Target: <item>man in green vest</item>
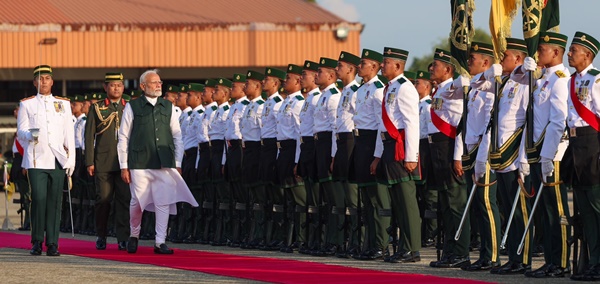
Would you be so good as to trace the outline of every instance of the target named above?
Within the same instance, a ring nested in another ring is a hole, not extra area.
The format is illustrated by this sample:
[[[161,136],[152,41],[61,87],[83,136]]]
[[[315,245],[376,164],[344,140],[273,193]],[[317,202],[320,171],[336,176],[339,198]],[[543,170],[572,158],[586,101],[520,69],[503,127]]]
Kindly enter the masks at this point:
[[[118,135],[118,142],[117,146],[122,179],[129,184],[132,198],[130,204],[130,227],[131,231],[127,247],[128,253],[135,253],[137,249],[143,210],[154,211],[156,216],[155,229],[156,233],[154,250],[155,254],[172,254],[173,250],[169,249],[165,243],[169,214],[177,214],[176,202],[186,202],[197,208],[198,205],[181,175],[181,163],[183,156],[183,145],[180,127],[172,104],[161,97],[162,91],[162,82],[156,70],[149,70],[140,75],[140,87],[144,92],[145,96],[128,103],[125,107]]]

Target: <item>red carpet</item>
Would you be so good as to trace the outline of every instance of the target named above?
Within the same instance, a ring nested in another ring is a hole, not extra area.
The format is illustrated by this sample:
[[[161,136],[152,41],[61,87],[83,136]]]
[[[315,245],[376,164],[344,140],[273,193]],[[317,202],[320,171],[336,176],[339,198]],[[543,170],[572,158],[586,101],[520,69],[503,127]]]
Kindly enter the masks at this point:
[[[386,283],[392,282],[413,283],[442,283],[446,284],[459,283],[484,283],[470,280],[439,277],[426,275],[388,272],[355,268],[302,261],[262,257],[240,256],[228,254],[188,250],[175,249],[175,254],[166,256],[154,255],[152,247],[139,247],[137,254],[130,254],[117,250],[116,244],[109,245],[106,251],[95,250],[93,242],[62,238],[60,242],[59,251],[64,254],[115,261],[154,265],[159,266],[200,272],[238,278],[249,279],[268,282],[285,283]],[[29,235],[0,232],[0,247],[6,247],[29,250],[31,248]]]

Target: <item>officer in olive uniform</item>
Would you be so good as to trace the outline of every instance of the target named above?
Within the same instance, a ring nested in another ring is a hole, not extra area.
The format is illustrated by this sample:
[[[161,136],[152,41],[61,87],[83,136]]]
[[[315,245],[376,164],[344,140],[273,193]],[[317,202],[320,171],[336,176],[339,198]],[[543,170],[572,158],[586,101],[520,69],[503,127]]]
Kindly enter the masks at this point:
[[[70,177],[75,169],[75,158],[74,125],[72,119],[71,107],[69,101],[52,95],[51,90],[53,83],[51,66],[41,65],[33,69],[33,84],[37,89],[38,95],[21,100],[17,121],[18,138],[22,141],[27,141],[28,145],[25,149],[22,166],[27,169],[31,190],[32,201],[31,206],[31,238],[32,248],[29,254],[36,255],[42,255],[42,244],[45,240],[48,256],[59,256],[58,245],[62,189],[65,181],[65,172]]]
[[[117,152],[118,132],[124,107],[126,103],[122,98],[124,89],[122,73],[106,73],[105,78],[104,88],[107,93],[107,98],[92,105],[85,131],[85,164],[87,168],[87,173],[95,178],[96,199],[95,206],[96,230],[97,235],[96,248],[100,250],[106,249],[106,239],[108,232],[109,214],[111,210],[111,204],[114,204],[115,216],[114,222],[116,229],[118,250],[126,250],[126,242],[130,234],[129,221],[129,205],[131,197],[129,186],[122,181]]]
[[[600,126],[598,122],[600,95],[600,71],[592,66],[592,62],[597,54],[600,44],[595,38],[588,34],[581,32],[577,32],[574,37],[568,54],[569,66],[576,68],[576,75],[571,78],[568,85],[569,89],[567,125],[570,129],[569,149],[564,158],[565,169],[571,169],[569,184],[573,185],[575,197],[584,225],[583,231],[588,242],[589,260],[587,269],[583,274],[571,278],[575,280],[600,281],[600,237],[599,233],[600,223],[600,169],[598,165],[600,146],[597,139]],[[558,266],[563,266],[553,261],[551,265]],[[553,250],[552,258],[556,257]]]
[[[538,47],[538,63],[531,57],[525,58],[523,65],[513,72],[512,78],[521,83],[527,83],[529,76],[527,71],[535,70],[538,65],[544,67],[542,77],[536,81],[536,86],[533,92],[533,142],[533,148],[525,150],[531,167],[531,186],[537,191],[543,182],[544,187],[538,196],[542,199],[536,210],[547,215],[542,219],[545,233],[544,243],[546,265],[534,271],[530,271],[531,261],[532,232],[528,231],[521,256],[524,265],[517,265],[513,273],[523,273],[529,277],[543,278],[548,277],[562,277],[570,273],[570,266],[568,260],[570,252],[567,240],[570,236],[570,229],[566,223],[560,221],[569,213],[566,188],[562,181],[562,176],[560,164],[568,144],[564,135],[568,109],[568,84],[570,73],[568,69],[563,65],[562,60],[567,42],[567,36],[552,32],[540,33],[540,41]],[[584,134],[575,130],[574,134]],[[519,238],[524,236],[522,231]]]

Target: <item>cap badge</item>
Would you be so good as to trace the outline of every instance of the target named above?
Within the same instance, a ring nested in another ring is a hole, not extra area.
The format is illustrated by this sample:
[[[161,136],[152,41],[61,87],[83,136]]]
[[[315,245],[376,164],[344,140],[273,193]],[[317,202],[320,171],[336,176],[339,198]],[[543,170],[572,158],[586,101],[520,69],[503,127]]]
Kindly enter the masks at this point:
[[[287,69],[291,71],[293,69],[292,66],[288,66],[290,67]]]
[[[323,59],[321,62],[321,64],[325,64],[325,60]]]
[[[236,78],[236,80],[240,80],[240,75],[237,75]]]
[[[549,42],[550,38],[547,34],[543,39],[545,43],[546,42]]]
[[[365,51],[364,55],[367,56],[369,55],[369,52],[367,51]]]
[[[251,71],[250,73],[249,71],[247,76],[251,76]]]
[[[344,54],[342,53],[340,56],[340,58],[344,58]]]
[[[222,84],[223,82],[222,78],[221,80],[220,78],[219,83]]]
[[[479,48],[480,47],[476,44],[475,46],[474,44],[473,50],[477,51]]]
[[[309,61],[306,65],[306,67],[310,67],[310,63]]]
[[[271,74],[271,69],[268,69],[267,72],[269,74]]]

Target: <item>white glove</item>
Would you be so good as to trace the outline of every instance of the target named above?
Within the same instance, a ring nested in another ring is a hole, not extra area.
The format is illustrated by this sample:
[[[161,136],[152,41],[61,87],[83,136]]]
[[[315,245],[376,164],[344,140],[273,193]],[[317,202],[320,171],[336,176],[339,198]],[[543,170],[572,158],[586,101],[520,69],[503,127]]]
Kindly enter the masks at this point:
[[[455,89],[456,88],[469,87],[470,85],[471,80],[469,77],[462,75],[453,81],[453,85]]]
[[[519,166],[519,171],[523,176],[524,177],[529,175],[530,173],[530,165],[527,163],[520,163]]]
[[[475,178],[478,180],[484,177],[486,170],[486,162],[476,161],[475,163],[474,170]]]
[[[74,172],[75,168],[73,167],[68,167],[70,168],[66,168],[66,172],[67,176],[71,177]]]
[[[493,82],[495,79],[495,77],[498,77],[502,75],[502,69],[503,71],[502,65],[498,64],[493,64],[491,67],[484,72],[484,77],[485,77],[487,81]]]
[[[554,170],[554,166],[553,161],[542,158],[541,162],[541,166],[542,176],[543,177],[551,176]]]
[[[526,71],[535,71],[537,67],[537,64],[534,59],[530,57],[526,57],[524,60],[523,67]]]

